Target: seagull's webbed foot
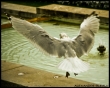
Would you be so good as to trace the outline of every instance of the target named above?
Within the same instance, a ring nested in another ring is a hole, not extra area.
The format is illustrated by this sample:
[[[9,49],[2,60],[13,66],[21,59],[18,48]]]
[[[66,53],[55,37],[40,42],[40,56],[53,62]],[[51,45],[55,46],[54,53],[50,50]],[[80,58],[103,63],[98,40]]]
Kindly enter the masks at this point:
[[[74,73],[75,76],[79,74],[78,73]]]

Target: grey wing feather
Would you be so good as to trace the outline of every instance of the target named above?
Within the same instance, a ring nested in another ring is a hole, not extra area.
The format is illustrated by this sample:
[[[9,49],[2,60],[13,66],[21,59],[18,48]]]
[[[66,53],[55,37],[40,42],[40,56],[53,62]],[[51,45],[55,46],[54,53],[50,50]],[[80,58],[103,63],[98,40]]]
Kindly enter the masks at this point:
[[[80,26],[80,30],[79,35],[75,38],[73,40],[73,46],[72,46],[74,49],[78,57],[82,56],[84,54],[88,54],[92,48],[94,44],[94,41],[95,33],[97,33],[99,29],[99,19],[95,16],[91,15],[91,16],[87,18],[82,22]]]
[[[75,51],[77,56],[80,57],[85,54],[88,54],[92,47],[93,47],[94,43],[94,36],[91,36],[91,34],[88,35],[88,32],[86,35],[86,31],[84,34],[80,35],[79,35],[71,42],[73,43],[72,47]]]
[[[12,16],[11,15],[11,20],[13,28],[15,29],[24,36],[32,42],[30,43],[33,43],[38,49],[38,47],[43,51],[46,53],[51,55],[60,57],[65,56],[65,53],[68,53],[68,55],[70,51],[68,49],[66,45],[65,47],[66,43],[65,41],[61,41],[57,39],[56,39],[51,36],[39,26],[37,25],[35,25],[25,20],[22,20],[18,18],[16,18]]]

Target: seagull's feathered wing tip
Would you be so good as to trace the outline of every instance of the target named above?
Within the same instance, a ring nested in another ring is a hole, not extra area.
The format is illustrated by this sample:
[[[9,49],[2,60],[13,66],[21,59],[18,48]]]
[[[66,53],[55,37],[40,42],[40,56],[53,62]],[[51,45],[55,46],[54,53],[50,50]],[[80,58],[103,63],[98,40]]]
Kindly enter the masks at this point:
[[[100,21],[97,17],[97,16],[92,15],[90,16],[85,19],[84,20],[81,24],[80,27],[81,30],[85,29],[86,30],[90,30],[94,33],[97,33],[99,29],[99,24],[100,26],[99,21]]]
[[[69,58],[65,59],[58,64],[57,67],[62,70],[72,73],[73,72],[74,73],[78,73],[86,71],[89,69],[89,63],[83,61],[76,56],[77,57],[71,58]]]

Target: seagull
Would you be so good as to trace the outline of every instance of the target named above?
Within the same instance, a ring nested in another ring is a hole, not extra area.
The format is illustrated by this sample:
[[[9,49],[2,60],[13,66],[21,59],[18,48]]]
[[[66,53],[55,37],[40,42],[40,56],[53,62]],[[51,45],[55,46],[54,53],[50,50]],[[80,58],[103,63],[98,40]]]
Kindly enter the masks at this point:
[[[65,33],[61,33],[60,36],[59,34],[60,38],[57,38],[50,35],[43,29],[40,25],[31,23],[25,20],[12,16],[10,16],[11,21],[12,25],[12,27],[22,35],[27,38],[30,42],[31,43],[37,48],[38,48],[47,55],[60,58],[63,57],[64,59],[56,66],[57,68],[62,70],[66,72],[66,76],[67,78],[70,74],[68,73],[74,73],[75,76],[82,72],[84,72],[88,70],[90,66],[90,64],[89,63],[84,61],[79,58],[83,55],[88,55],[88,54],[93,47],[94,46],[95,34],[98,32],[100,23],[100,19],[93,15],[91,15],[84,19],[83,21],[80,25],[80,27],[79,32],[77,36],[72,38],[68,37],[69,36]]]

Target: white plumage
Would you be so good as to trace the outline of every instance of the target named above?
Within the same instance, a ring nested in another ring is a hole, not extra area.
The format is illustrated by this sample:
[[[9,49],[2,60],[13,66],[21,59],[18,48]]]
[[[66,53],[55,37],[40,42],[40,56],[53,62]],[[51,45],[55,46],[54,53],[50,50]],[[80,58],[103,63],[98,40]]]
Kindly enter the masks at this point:
[[[67,33],[61,33],[60,36],[61,39],[56,38],[49,35],[43,28],[38,25],[33,24],[25,20],[24,20],[11,16],[11,20],[13,28],[17,30],[18,32],[24,36],[36,47],[40,47],[41,50],[50,55],[55,56],[61,58],[59,57],[64,57],[64,60],[60,62],[57,66],[58,68],[68,72],[78,73],[86,71],[89,69],[89,63],[85,62],[78,58],[85,54],[88,54],[92,48],[94,44],[95,32],[96,34],[99,29],[99,19],[95,16],[91,15],[82,22],[80,26],[80,30],[78,36],[77,36],[74,38],[70,39],[66,34]]]
[[[67,72],[72,72],[70,73],[74,72],[72,73],[78,73],[86,71],[89,69],[89,63],[83,61],[76,56],[77,57],[71,58],[67,58],[63,60],[63,61],[59,63],[58,68],[66,71]]]

